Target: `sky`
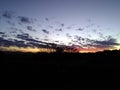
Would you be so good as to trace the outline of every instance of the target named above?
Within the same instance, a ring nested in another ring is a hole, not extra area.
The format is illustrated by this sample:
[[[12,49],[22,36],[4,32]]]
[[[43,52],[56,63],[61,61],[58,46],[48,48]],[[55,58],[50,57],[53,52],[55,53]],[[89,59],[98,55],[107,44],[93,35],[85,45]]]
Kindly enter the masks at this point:
[[[11,47],[15,47],[14,50],[24,48],[28,50],[28,47],[36,50],[36,48],[45,47],[53,47],[54,44],[58,46],[65,46],[72,47],[82,52],[90,52],[113,49],[120,49],[120,17],[120,1],[118,0],[0,0],[0,49],[2,50],[6,48],[10,50]]]

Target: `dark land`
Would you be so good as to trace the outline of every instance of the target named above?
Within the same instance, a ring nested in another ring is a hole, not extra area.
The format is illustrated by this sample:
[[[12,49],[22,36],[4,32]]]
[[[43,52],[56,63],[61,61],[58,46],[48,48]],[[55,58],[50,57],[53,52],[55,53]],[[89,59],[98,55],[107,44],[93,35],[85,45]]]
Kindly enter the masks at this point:
[[[40,72],[42,71],[49,72],[47,71],[52,72],[80,72],[82,68],[83,69],[105,69],[116,68],[120,68],[120,51],[115,50],[113,51],[108,51],[93,53],[30,53],[12,52],[0,52],[0,61],[2,64],[2,68],[0,68],[4,71],[35,71]]]
[[[31,74],[29,74],[25,77],[31,77],[25,82],[26,81],[22,81],[22,85],[24,82],[25,84],[29,82],[29,79],[31,84],[28,85],[28,88],[29,87],[35,83],[35,88],[37,84],[38,87],[44,86],[42,87],[63,87],[67,88],[76,87],[81,85],[82,87],[82,84],[86,85],[88,85],[94,83],[93,86],[99,82],[105,83],[105,87],[108,82],[112,83],[108,85],[110,85],[114,83],[114,82],[110,80],[118,80],[119,82],[120,73],[119,75],[120,67],[120,51],[115,50],[113,51],[108,51],[93,53],[59,53],[31,53],[11,52],[0,52],[1,72],[17,72],[21,73],[22,71],[23,76],[24,76],[26,72],[35,72]],[[31,81],[32,78],[36,78],[34,79],[38,81]],[[39,74],[34,73],[36,72],[39,72]],[[80,83],[81,81],[83,83],[81,84]],[[42,83],[43,84],[38,84],[38,83]],[[20,86],[21,88],[21,83]]]

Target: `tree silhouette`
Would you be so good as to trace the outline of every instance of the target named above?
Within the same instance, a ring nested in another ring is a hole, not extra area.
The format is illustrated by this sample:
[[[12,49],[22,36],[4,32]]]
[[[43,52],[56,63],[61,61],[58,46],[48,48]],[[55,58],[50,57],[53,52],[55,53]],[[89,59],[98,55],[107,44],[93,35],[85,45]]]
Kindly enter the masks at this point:
[[[56,47],[56,53],[63,53],[64,51],[64,49],[60,47]]]

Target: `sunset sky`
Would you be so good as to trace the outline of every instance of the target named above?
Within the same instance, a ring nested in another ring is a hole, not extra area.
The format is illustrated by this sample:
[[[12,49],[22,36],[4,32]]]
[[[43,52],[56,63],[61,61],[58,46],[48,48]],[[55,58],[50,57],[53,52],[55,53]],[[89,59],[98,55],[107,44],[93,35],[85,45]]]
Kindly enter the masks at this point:
[[[58,46],[65,46],[77,48],[80,52],[92,52],[104,50],[108,49],[112,50],[113,49],[120,49],[120,0],[0,0],[0,50],[15,50],[26,51],[26,50],[34,52],[39,52],[40,50],[39,48],[47,47],[52,47],[51,45],[55,44]]]

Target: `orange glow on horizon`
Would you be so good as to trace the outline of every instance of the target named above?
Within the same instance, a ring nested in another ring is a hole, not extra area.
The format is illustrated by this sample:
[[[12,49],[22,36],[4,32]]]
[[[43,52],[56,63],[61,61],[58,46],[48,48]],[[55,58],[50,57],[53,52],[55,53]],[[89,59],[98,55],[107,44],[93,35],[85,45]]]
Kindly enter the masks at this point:
[[[2,46],[1,45],[0,50],[5,51],[10,51],[14,52],[18,51],[23,52],[30,52],[34,53],[41,52],[47,52],[45,53],[55,52],[55,49],[41,48],[34,47],[36,48],[29,47],[23,48],[25,47],[18,47],[14,46],[6,47]]]
[[[8,51],[17,52],[15,51],[24,52],[30,52],[34,53],[43,52],[49,53],[56,52],[56,49],[44,48],[30,47],[25,47],[27,48],[22,47],[10,46],[11,47],[0,46],[0,50],[4,51]],[[120,47],[116,47],[116,48],[107,49],[109,48],[105,49],[107,48],[81,48],[83,49],[80,48],[75,51],[73,50],[64,50],[64,52],[73,53],[94,53],[100,51],[109,50],[120,49]]]
[[[93,53],[106,50],[110,50],[108,49],[104,48],[106,49],[102,48],[89,48],[87,49],[83,48],[85,49],[81,49],[80,48],[79,53]]]

